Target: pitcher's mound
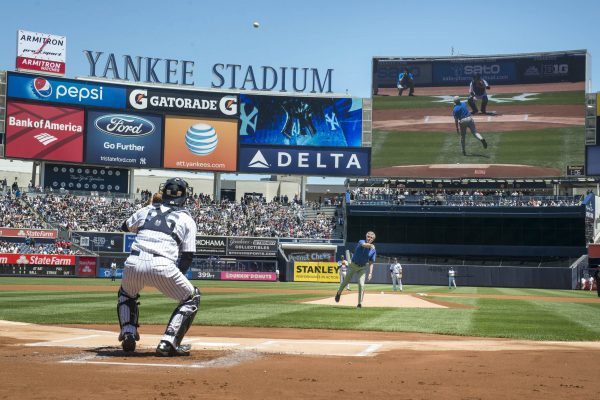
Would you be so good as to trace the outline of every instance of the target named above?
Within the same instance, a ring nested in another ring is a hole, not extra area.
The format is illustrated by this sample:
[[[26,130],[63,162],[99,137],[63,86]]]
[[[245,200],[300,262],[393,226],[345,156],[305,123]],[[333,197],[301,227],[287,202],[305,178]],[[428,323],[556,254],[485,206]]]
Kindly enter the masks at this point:
[[[448,308],[448,307],[428,301],[424,299],[411,294],[389,293],[365,293],[362,305],[364,307],[386,307],[409,308]],[[307,304],[334,305],[356,307],[358,302],[358,295],[356,291],[346,291],[341,297],[339,303],[336,303],[334,297],[305,302]]]

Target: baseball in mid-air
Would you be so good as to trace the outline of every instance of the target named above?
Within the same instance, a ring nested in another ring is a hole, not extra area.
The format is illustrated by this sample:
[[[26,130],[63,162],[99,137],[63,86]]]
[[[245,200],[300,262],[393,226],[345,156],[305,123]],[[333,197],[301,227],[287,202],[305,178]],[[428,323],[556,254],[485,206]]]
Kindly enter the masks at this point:
[[[255,28],[259,28],[260,24],[260,23],[256,21],[254,22],[253,23],[253,27]]]

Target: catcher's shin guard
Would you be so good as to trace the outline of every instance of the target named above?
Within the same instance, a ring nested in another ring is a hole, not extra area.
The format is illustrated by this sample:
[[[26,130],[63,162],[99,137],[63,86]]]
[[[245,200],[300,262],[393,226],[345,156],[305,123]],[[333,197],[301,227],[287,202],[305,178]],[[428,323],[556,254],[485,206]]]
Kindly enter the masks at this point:
[[[468,101],[468,103],[471,108],[473,113],[478,113],[478,110],[474,97],[470,96],[467,101]]]
[[[172,344],[175,349],[178,349],[184,336],[190,327],[198,310],[200,304],[201,294],[198,288],[194,288],[193,294],[185,301],[179,304],[172,314],[165,332],[165,336],[173,339]]]
[[[118,293],[118,299],[117,312],[121,331],[119,337],[119,341],[123,341],[125,333],[132,333],[136,341],[139,340],[139,333],[137,332],[139,315],[139,311],[137,299],[139,298],[139,295],[132,297],[127,294],[121,287]],[[129,329],[123,329],[128,326],[133,327]]]
[[[486,112],[488,102],[488,98],[487,96],[483,96],[481,106],[481,112],[485,114],[487,111]]]

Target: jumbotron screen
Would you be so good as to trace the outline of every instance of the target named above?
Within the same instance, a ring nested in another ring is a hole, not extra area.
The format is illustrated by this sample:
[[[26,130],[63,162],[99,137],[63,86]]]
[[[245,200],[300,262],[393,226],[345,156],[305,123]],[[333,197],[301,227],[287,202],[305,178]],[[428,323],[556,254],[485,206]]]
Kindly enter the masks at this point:
[[[372,175],[421,178],[454,177],[496,178],[511,177],[563,177],[570,166],[583,165],[585,160],[585,94],[587,81],[588,53],[584,50],[544,53],[498,55],[435,57],[374,57],[372,74],[373,108]]]

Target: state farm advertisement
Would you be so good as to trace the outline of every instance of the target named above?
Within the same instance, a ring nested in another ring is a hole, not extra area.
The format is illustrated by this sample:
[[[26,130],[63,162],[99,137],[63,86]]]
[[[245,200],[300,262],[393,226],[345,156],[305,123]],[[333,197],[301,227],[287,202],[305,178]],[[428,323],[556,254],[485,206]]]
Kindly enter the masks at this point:
[[[95,277],[96,273],[97,263],[97,257],[86,257],[80,256],[78,266],[78,276],[83,277]]]
[[[75,256],[65,255],[28,254],[0,253],[0,264],[21,264],[40,265],[63,266],[75,266]]]
[[[57,35],[19,30],[18,32],[17,51],[16,66],[17,70],[41,72],[61,75],[65,76],[66,62],[66,37]]]
[[[251,272],[229,271],[222,271],[221,274],[221,280],[251,281],[276,281],[277,277],[275,272]]]
[[[71,107],[53,106],[23,103],[16,101],[8,101],[6,115],[6,134],[5,157],[12,158],[33,159],[54,161],[77,162],[83,162],[84,118],[83,110]]]
[[[57,230],[31,229],[9,228],[0,228],[0,237],[16,237],[25,238],[28,236],[32,238],[57,239]]]

